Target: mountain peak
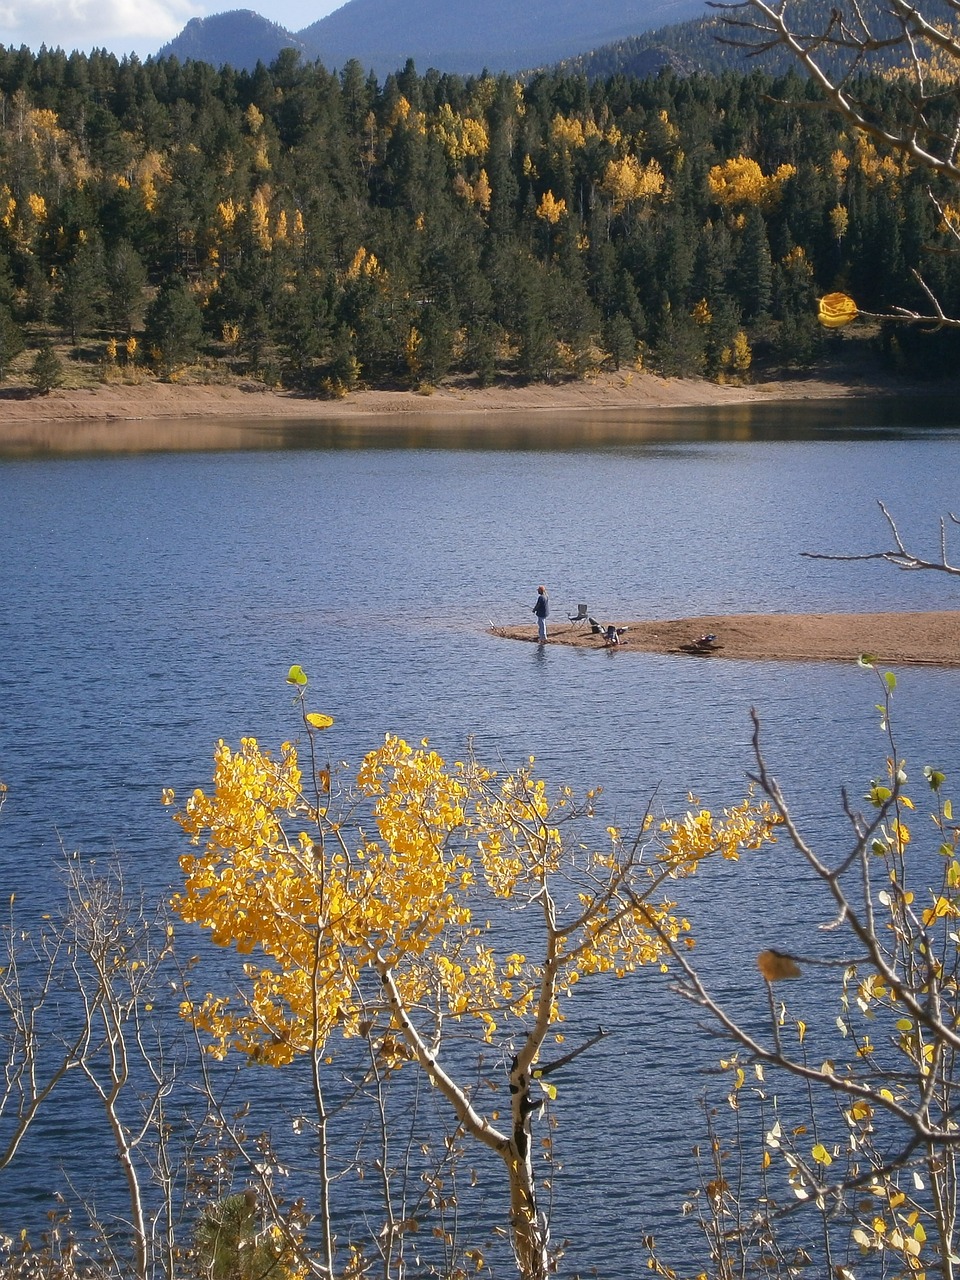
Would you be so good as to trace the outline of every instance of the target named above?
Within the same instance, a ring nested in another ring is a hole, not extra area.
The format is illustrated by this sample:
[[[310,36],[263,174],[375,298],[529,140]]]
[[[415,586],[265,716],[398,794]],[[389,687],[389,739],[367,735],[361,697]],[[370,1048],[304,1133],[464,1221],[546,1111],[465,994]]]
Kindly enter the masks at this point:
[[[315,56],[300,37],[249,9],[237,9],[190,20],[176,37],[158,51],[157,57],[175,56],[181,61],[191,60],[208,62],[216,66],[229,65],[239,69],[252,69],[258,61],[269,65],[283,49],[292,48],[308,58]]]

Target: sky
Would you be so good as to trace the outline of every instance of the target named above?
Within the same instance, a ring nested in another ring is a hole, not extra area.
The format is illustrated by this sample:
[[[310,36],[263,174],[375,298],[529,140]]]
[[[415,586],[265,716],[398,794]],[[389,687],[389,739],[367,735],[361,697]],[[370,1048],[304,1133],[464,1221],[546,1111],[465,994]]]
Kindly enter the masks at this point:
[[[75,49],[87,52],[93,48],[105,48],[119,56],[132,53],[143,59],[180,32],[190,19],[235,9],[252,9],[289,30],[297,31],[341,6],[343,0],[160,0],[0,0],[0,44],[17,48],[25,44],[35,52],[44,44],[51,48],[60,47],[69,52]]]

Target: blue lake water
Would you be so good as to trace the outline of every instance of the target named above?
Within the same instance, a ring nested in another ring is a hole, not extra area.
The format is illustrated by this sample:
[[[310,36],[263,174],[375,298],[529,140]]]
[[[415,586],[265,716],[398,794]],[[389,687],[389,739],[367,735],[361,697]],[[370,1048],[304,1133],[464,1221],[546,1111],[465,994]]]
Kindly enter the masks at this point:
[[[548,585],[555,631],[583,600],[595,614],[622,619],[721,613],[958,608],[958,581],[933,574],[903,574],[884,564],[806,560],[799,551],[866,552],[890,545],[876,499],[885,500],[910,544],[936,555],[939,517],[956,505],[960,418],[950,407],[858,404],[657,415],[650,423],[607,418],[578,435],[573,425],[464,433],[294,426],[248,433],[256,449],[0,460],[0,777],[10,789],[0,821],[0,898],[15,892],[25,913],[49,906],[61,849],[95,858],[117,852],[130,877],[158,896],[175,883],[183,844],[158,798],[166,785],[182,794],[209,781],[213,742],[252,733],[273,744],[296,731],[285,671],[299,661],[311,676],[311,704],[337,717],[326,744],[337,758],[354,762],[388,730],[459,756],[470,737],[481,759],[513,765],[533,754],[549,780],[603,787],[608,816],[628,827],[656,789],[665,808],[679,807],[690,789],[714,806],[738,801],[751,761],[749,707],[759,710],[767,756],[813,839],[841,848],[840,785],[857,797],[884,760],[873,678],[855,665],[730,662],[516,644],[490,635],[490,623],[529,623],[537,583]],[[678,1204],[693,1183],[688,1153],[704,1066],[718,1051],[693,1040],[689,1012],[650,973],[571,1006],[571,1036],[602,1021],[615,1033],[572,1067],[557,1105],[565,1168],[555,1187],[558,1232],[571,1240],[567,1266],[624,1278],[639,1273],[638,1240],[646,1230],[678,1230]],[[809,924],[800,882],[779,850],[689,887],[705,964],[722,990],[751,989],[752,958],[761,947],[801,938]],[[911,761],[955,773],[960,755],[960,669],[903,669],[895,698],[899,749]],[[0,1176],[0,1232],[19,1226],[24,1182],[16,1164]],[[63,1182],[56,1162],[33,1144],[27,1180],[35,1197]]]

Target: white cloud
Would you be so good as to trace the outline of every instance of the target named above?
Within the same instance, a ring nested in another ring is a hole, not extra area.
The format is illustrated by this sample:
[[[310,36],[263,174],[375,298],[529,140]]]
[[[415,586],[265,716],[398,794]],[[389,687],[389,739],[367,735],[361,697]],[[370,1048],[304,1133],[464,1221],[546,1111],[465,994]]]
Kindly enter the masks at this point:
[[[61,47],[67,51],[106,47],[117,54],[136,53],[142,57],[156,51],[158,47],[178,33],[189,19],[208,10],[210,6],[190,0],[8,0],[0,5],[0,43],[16,47],[25,44],[36,52],[43,43],[52,48]]]

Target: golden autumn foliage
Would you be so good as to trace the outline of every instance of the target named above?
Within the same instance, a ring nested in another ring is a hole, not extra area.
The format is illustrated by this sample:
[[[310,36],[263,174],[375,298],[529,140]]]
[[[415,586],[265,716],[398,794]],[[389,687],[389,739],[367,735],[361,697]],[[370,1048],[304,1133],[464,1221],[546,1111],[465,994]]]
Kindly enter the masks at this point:
[[[476,181],[472,184],[460,173],[456,174],[453,183],[453,190],[462,199],[477,206],[480,210],[485,212],[489,210],[492,192],[487,174],[485,169],[481,169]]]
[[[635,155],[627,155],[623,159],[608,161],[599,189],[611,200],[613,213],[618,213],[631,203],[661,195],[665,186],[665,177],[659,164],[654,158],[643,165]]]
[[[470,116],[463,116],[453,111],[449,104],[443,103],[439,109],[432,125],[433,130],[443,146],[448,157],[455,165],[467,158],[484,158],[489,150],[489,140],[487,127],[484,121]]]
[[[549,189],[543,196],[536,209],[536,217],[552,225],[556,225],[567,213],[567,207],[564,199],[556,199]]]
[[[847,233],[849,228],[849,213],[847,207],[839,203],[829,211],[829,217],[831,228],[837,240],[842,240]]]
[[[824,328],[840,328],[854,321],[859,314],[856,304],[852,298],[841,292],[833,292],[823,296],[819,301],[818,308],[818,321]]]
[[[356,280],[364,278],[383,279],[386,274],[382,268],[375,254],[368,250],[363,246],[359,246],[345,273],[345,279],[350,280]]]
[[[708,190],[712,199],[726,209],[742,205],[770,208],[780,199],[784,185],[796,175],[796,168],[789,164],[782,164],[771,175],[764,175],[758,163],[753,159],[740,155],[711,168],[707,178]]]
[[[675,880],[693,874],[708,856],[731,858],[774,838],[777,814],[750,799],[716,817],[705,809],[656,824],[649,814],[632,839],[611,825],[598,840],[594,791],[578,802],[565,786],[552,795],[529,764],[501,775],[471,758],[449,765],[424,741],[417,748],[392,735],[367,755],[349,786],[316,762],[316,737],[333,719],[304,709],[305,671],[294,664],[287,680],[297,688],[311,761],[305,777],[296,746],[285,742],[276,758],[249,737],[236,749],[217,743],[212,791],[196,790],[175,817],[197,850],[182,856],[183,888],[171,901],[174,912],[241,956],[242,980],[184,1001],[180,1011],[204,1035],[215,1057],[235,1052],[277,1067],[309,1054],[315,1065],[332,1062],[337,1039],[363,1040],[386,1075],[415,1062],[452,1111],[463,1134],[501,1157],[509,1188],[511,1241],[524,1280],[546,1280],[550,1268],[547,1220],[538,1208],[531,1128],[539,1109],[533,1089],[557,1092],[546,1076],[606,1033],[552,1064],[540,1056],[549,1035],[564,1021],[563,1002],[584,978],[605,974],[622,979],[643,965],[665,967],[668,953],[689,940],[689,924],[667,893]],[[490,1114],[484,1115],[473,1082],[460,1083],[445,1063],[447,1042],[472,1034],[508,1061],[509,1113],[503,1118],[492,1089]]]
[[[270,205],[272,197],[272,192],[270,186],[266,185],[258,187],[251,198],[249,212],[252,234],[264,251],[268,251],[272,248],[273,238],[270,232]]]
[[[603,135],[592,118],[584,121],[576,117],[568,117],[558,114],[553,117],[550,125],[549,136],[551,145],[558,150],[583,148],[590,139],[598,139]]]
[[[858,131],[855,146],[855,164],[871,186],[886,185],[896,192],[903,177],[909,172],[910,164],[908,157],[890,152],[881,152],[869,137]]]
[[[334,1034],[356,1036],[372,1016],[402,1034],[406,1012],[434,1007],[436,1015],[473,1023],[488,1042],[503,1024],[543,1020],[543,1031],[562,1017],[558,1001],[586,974],[608,972],[623,976],[639,966],[663,961],[665,939],[675,940],[689,929],[670,899],[659,896],[669,881],[694,873],[702,859],[716,853],[728,858],[772,838],[775,816],[749,799],[717,818],[706,810],[662,823],[644,849],[611,827],[605,848],[566,847],[563,825],[591,817],[593,798],[578,806],[566,788],[554,799],[528,766],[501,776],[470,760],[449,767],[435,751],[389,736],[364,758],[353,788],[371,825],[355,811],[347,823],[329,812],[329,773],[321,776],[317,799],[306,798],[297,748],[286,742],[276,758],[249,737],[235,750],[222,741],[216,747],[213,791],[195,791],[176,818],[199,851],[183,855],[184,887],[173,901],[176,912],[246,958],[242,992],[190,1001],[183,1012],[208,1034],[215,1054],[236,1050],[278,1066]],[[492,902],[524,905],[538,898],[552,902],[528,956],[500,945]],[[391,982],[397,1003],[390,1009],[371,1001],[366,972]],[[562,914],[549,897],[554,880],[567,884],[563,900],[575,903]]]

